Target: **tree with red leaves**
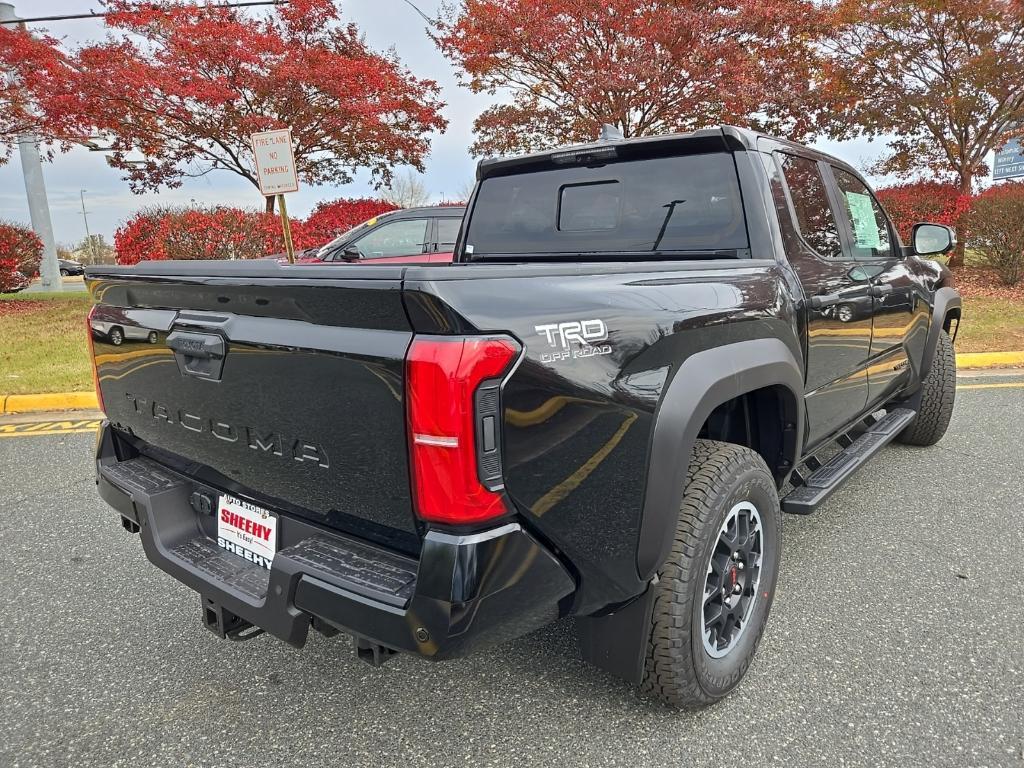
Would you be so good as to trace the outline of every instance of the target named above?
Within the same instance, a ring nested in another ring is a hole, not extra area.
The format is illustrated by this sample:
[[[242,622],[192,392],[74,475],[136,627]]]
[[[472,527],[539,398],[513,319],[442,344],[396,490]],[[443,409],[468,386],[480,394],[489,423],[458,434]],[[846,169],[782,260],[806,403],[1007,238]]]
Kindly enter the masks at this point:
[[[490,107],[475,120],[474,154],[511,153],[595,139],[603,122],[617,126],[626,137],[683,131],[718,122],[740,122],[798,139],[807,137],[810,126],[817,11],[810,0],[689,0],[467,0],[440,20],[436,39],[443,52],[464,71],[465,82],[474,92],[511,93],[511,102]]]
[[[125,172],[134,192],[180,186],[183,179],[220,171],[233,172],[258,187],[248,136],[267,129],[291,127],[298,175],[306,184],[347,183],[356,168],[369,169],[373,177],[386,184],[396,164],[420,168],[429,148],[429,132],[446,128],[435,82],[414,77],[393,55],[374,52],[365,43],[354,24],[343,24],[332,0],[294,0],[263,17],[235,8],[167,0],[108,0],[107,40],[87,46],[63,57],[62,80],[55,89],[23,79],[43,126],[54,124],[62,114],[70,114],[113,141],[108,163]]]
[[[1010,0],[839,0],[834,10],[833,32],[824,40],[829,53],[822,93],[830,107],[827,127],[833,138],[892,135],[889,152],[871,169],[874,173],[913,176],[920,174],[953,182],[962,196],[971,196],[976,176],[987,171],[986,155],[1003,144],[1008,136],[1024,134],[1024,11]],[[962,263],[963,242],[950,264]]]
[[[0,25],[0,166],[9,160],[12,146],[18,135],[42,133],[59,147],[68,148],[70,139],[83,134],[77,110],[69,107],[77,100],[67,91],[69,70],[66,57],[59,51],[57,41],[45,36],[34,36],[24,29],[14,25]],[[47,109],[39,109],[35,96],[46,93]]]

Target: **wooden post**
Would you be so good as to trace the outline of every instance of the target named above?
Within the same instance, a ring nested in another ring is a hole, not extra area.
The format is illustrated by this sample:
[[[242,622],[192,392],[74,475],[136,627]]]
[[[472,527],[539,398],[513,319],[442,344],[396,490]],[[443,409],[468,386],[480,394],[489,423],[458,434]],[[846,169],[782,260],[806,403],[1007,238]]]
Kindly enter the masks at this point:
[[[287,256],[289,264],[294,264],[294,249],[288,214],[284,194],[278,194],[278,199]]]

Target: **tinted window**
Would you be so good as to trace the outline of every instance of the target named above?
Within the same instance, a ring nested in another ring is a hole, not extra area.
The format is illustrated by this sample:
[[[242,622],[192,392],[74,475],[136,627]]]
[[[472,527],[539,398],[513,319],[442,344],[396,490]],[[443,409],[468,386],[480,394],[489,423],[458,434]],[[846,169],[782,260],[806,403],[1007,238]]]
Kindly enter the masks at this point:
[[[595,167],[569,166],[522,174],[488,178],[481,183],[466,240],[475,255],[501,254],[642,253],[747,249],[748,242],[735,165],[729,153],[669,157],[616,163]]]
[[[786,182],[789,189],[797,219],[797,225],[803,237],[821,256],[829,258],[841,258],[843,254],[837,224],[829,203],[825,185],[816,162],[806,158],[781,153],[780,157]]]
[[[893,250],[886,217],[881,208],[865,185],[857,178],[845,170],[833,167],[833,172],[838,186],[842,194],[843,205],[853,237],[853,258],[871,259],[892,257]]]
[[[455,245],[462,221],[461,218],[437,218],[438,234],[437,238],[438,240],[439,250],[443,252],[453,250]]]
[[[422,253],[426,242],[428,219],[409,219],[383,224],[355,242],[354,246],[365,259],[416,255]]]
[[[589,184],[569,185],[562,187],[558,210],[558,230],[563,231],[613,230],[619,227],[620,221],[619,215],[622,207],[620,184],[616,181]]]

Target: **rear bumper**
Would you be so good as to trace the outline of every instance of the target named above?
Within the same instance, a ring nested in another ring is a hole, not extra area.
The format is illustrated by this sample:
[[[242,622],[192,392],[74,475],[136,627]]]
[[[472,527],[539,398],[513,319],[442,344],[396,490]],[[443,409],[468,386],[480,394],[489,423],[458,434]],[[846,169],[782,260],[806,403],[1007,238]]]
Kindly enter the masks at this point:
[[[346,632],[363,641],[436,659],[461,656],[477,647],[511,639],[551,622],[559,615],[559,603],[575,589],[574,581],[557,559],[515,522],[469,536],[433,531],[426,533],[419,560],[285,516],[279,516],[279,548],[269,571],[218,548],[215,516],[194,509],[195,493],[217,493],[145,457],[117,461],[113,431],[105,422],[97,444],[97,483],[100,496],[120,514],[127,528],[139,531],[147,559],[201,595],[204,606],[222,609],[294,645],[303,646],[312,620]]]

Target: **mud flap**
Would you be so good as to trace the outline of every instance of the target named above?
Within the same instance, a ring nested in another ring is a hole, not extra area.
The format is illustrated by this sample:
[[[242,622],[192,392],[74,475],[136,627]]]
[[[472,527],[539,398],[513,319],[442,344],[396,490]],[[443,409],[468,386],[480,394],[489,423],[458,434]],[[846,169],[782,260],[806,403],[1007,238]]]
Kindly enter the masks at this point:
[[[642,682],[648,644],[651,632],[655,589],[659,579],[655,576],[649,584],[645,592],[631,602],[606,615],[576,618],[576,625],[581,652],[584,659],[605,672],[636,685]]]

